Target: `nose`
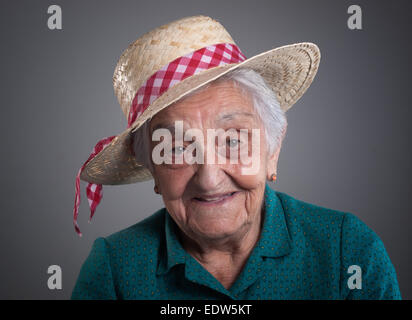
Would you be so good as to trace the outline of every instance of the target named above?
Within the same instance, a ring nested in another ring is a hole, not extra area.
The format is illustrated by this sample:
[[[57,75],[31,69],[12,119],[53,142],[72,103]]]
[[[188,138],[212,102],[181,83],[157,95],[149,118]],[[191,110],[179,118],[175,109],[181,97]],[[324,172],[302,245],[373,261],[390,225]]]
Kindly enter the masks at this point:
[[[195,184],[196,182],[197,187],[203,191],[209,191],[218,190],[220,186],[225,178],[224,165],[219,164],[219,156],[215,149],[215,145],[206,145],[202,150],[203,163],[196,164]]]
[[[195,178],[197,186],[204,191],[217,190],[223,179],[224,173],[221,168],[218,164],[213,164],[205,163],[203,164],[199,164],[197,167],[196,177]]]

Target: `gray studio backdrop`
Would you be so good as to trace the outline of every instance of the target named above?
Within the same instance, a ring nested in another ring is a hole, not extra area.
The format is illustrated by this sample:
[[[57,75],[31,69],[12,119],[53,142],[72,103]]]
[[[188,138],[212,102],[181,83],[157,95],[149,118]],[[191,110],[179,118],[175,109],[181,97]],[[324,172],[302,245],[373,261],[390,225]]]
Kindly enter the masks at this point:
[[[273,187],[304,201],[335,209],[354,213],[381,237],[396,268],[403,298],[412,299],[412,264],[410,247],[411,203],[411,100],[410,75],[411,71],[410,14],[412,7],[410,1],[230,1],[224,0],[186,1],[4,1],[0,3],[1,83],[1,128],[2,146],[0,298],[17,299],[64,299],[69,298],[80,268],[96,238],[108,235],[131,225],[151,214],[162,206],[161,198],[153,193],[153,181],[133,185],[105,187],[103,199],[91,224],[87,223],[89,213],[83,182],[79,224],[85,236],[79,238],[74,231],[72,223],[75,175],[97,141],[101,138],[120,133],[127,125],[112,89],[112,74],[118,58],[127,45],[144,33],[162,24],[187,16],[199,14],[209,15],[223,23],[245,54],[251,56],[274,47],[308,40],[319,45],[322,55],[320,68],[314,82],[302,99],[287,113],[289,124],[279,162],[278,180]],[[363,30],[349,30],[347,10],[350,4],[360,4],[363,15]],[[62,7],[62,30],[49,30],[47,26],[47,8],[54,3]],[[51,265],[59,265],[62,270],[62,290],[49,290],[47,268]]]

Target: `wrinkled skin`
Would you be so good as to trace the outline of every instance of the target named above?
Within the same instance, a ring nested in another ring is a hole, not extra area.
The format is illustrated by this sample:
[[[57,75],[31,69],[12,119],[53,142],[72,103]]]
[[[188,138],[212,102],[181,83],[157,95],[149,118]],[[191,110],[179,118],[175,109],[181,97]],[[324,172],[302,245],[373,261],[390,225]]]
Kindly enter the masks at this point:
[[[209,163],[206,159],[203,164],[182,164],[178,165],[168,164],[153,165],[153,174],[157,188],[161,194],[166,208],[181,231],[180,238],[184,248],[195,258],[227,288],[232,285],[251,252],[259,237],[261,227],[263,200],[266,179],[270,179],[271,175],[277,172],[277,165],[280,147],[271,155],[268,154],[263,124],[255,112],[251,98],[231,82],[223,82],[213,84],[199,92],[175,103],[156,114],[150,122],[151,133],[154,128],[173,126],[175,120],[184,120],[184,129],[197,128],[207,137],[206,129],[251,129],[256,128],[260,129],[260,151],[258,157],[260,163],[258,173],[251,175],[241,174],[244,163],[232,164],[227,160],[225,164]],[[159,142],[151,141],[151,149]],[[205,147],[205,158],[210,149]]]

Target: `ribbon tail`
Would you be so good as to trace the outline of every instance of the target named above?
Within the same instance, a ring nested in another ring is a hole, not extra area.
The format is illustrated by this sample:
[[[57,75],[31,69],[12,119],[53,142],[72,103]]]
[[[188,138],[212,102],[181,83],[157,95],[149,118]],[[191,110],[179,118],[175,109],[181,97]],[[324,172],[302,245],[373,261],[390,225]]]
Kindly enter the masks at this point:
[[[77,220],[78,220],[78,214],[81,197],[80,199],[80,176],[82,169],[83,168],[79,169],[78,173],[76,177],[75,186],[75,200],[73,212],[73,222],[76,233],[77,233],[81,238],[82,234],[79,228]]]
[[[90,223],[93,217],[95,212],[95,211],[101,200],[103,195],[103,188],[101,184],[98,184],[88,183],[86,190],[86,192],[90,209],[90,214],[89,221]]]
[[[83,236],[79,228],[77,220],[78,220],[78,216],[80,203],[80,176],[87,163],[92,159],[108,145],[117,136],[110,136],[99,141],[95,146],[92,152],[86,162],[82,166],[79,170],[76,177],[75,186],[75,200],[73,212],[73,222],[76,233],[80,236]],[[86,190],[87,195],[91,212],[90,214],[89,223],[93,216],[96,209],[102,198],[102,185],[98,184],[88,183]]]

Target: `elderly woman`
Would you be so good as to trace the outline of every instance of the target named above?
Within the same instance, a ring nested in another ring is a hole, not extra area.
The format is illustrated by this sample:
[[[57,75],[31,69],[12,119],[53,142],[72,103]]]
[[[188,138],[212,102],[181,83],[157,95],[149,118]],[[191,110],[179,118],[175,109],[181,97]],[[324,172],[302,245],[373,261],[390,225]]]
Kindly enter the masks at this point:
[[[395,271],[381,241],[376,234],[352,214],[325,208],[304,202],[271,188],[266,181],[276,181],[278,157],[287,126],[285,111],[297,101],[313,80],[319,61],[319,50],[314,44],[306,43],[277,48],[249,59],[245,58],[223,27],[209,17],[198,16],[183,19],[151,31],[129,46],[120,59],[114,75],[115,90],[130,126],[120,135],[104,139],[97,144],[93,153],[79,171],[74,215],[76,230],[80,233],[77,221],[79,177],[89,182],[87,190],[92,216],[101,198],[102,184],[124,184],[154,178],[154,191],[162,196],[165,207],[137,224],[105,238],[98,238],[82,268],[72,295],[74,299],[383,299],[400,299]]]

